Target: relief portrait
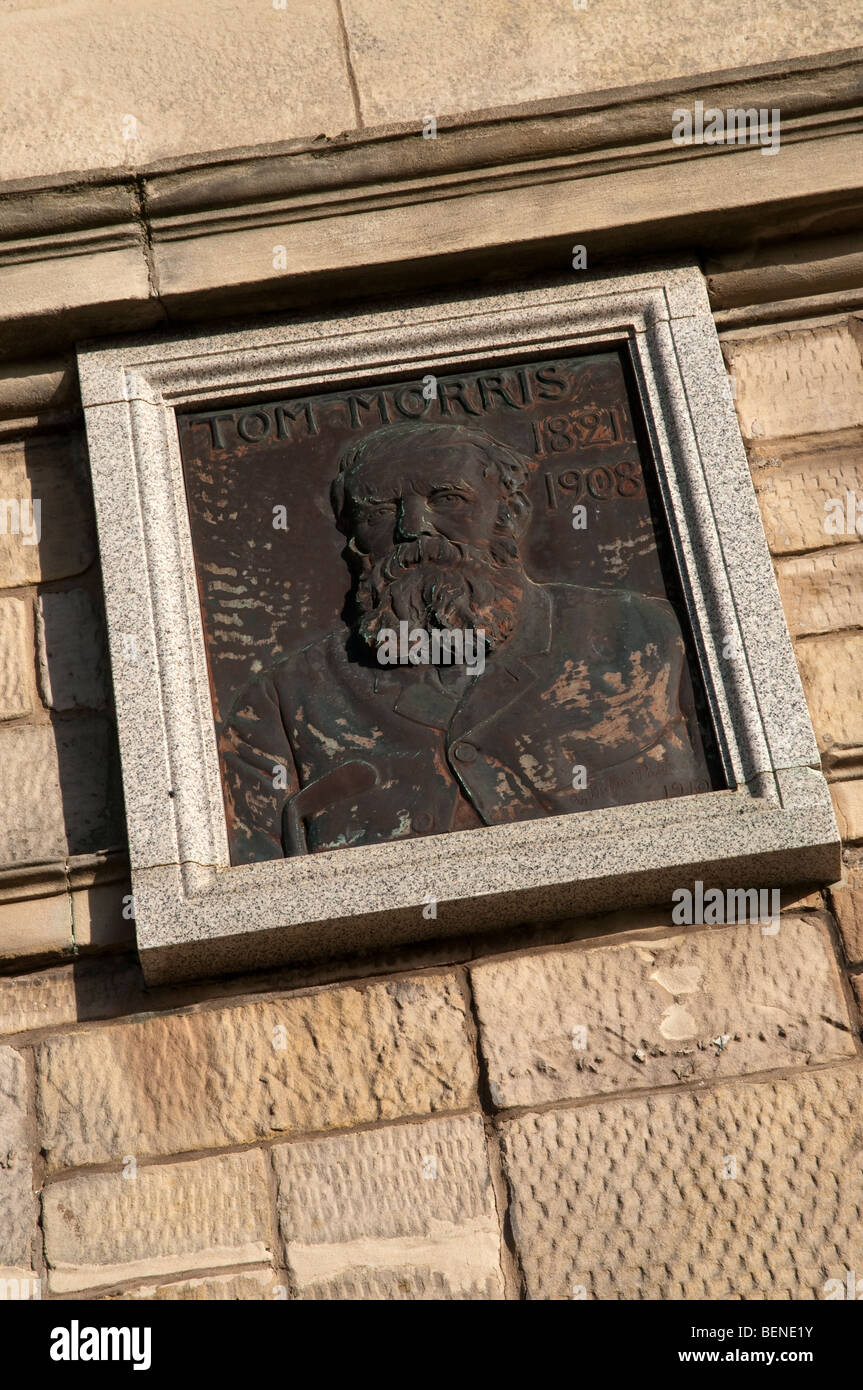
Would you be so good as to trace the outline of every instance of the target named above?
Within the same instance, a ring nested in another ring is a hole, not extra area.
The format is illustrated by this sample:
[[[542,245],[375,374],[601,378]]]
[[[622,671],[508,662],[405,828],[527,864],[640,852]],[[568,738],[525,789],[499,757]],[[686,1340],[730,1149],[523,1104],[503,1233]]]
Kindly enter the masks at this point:
[[[631,587],[550,580],[532,573],[523,548],[532,516],[531,483],[537,461],[476,419],[393,420],[350,440],[331,461],[331,525],[340,534],[347,598],[333,629],[278,659],[262,660],[227,708],[219,736],[233,863],[243,863],[573,813],[709,787],[680,621],[669,599]],[[479,634],[473,661],[454,660],[416,636],[443,632]],[[412,655],[382,665],[380,645],[393,632],[413,638]]]
[[[638,392],[625,349],[603,348],[585,354],[481,365],[434,376],[354,382],[283,397],[178,411],[177,422],[231,864],[252,863],[708,792],[724,783]]]

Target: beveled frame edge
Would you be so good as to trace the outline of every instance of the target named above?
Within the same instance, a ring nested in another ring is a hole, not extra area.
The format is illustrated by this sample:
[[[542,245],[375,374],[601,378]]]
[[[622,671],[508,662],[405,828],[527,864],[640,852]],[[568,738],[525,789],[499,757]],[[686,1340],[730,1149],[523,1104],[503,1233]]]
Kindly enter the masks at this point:
[[[694,263],[677,259],[632,275],[590,276],[510,292],[441,298],[314,319],[294,316],[268,328],[80,346],[79,369],[93,476],[120,737],[139,947],[152,978],[237,968],[424,936],[451,934],[476,922],[493,902],[495,923],[628,905],[682,881],[692,867],[754,887],[759,873],[774,884],[836,878],[840,841],[784,619],[702,275]],[[466,361],[613,344],[627,344],[654,456],[680,579],[730,791],[598,811],[246,866],[230,866],[197,589],[174,411],[197,404],[451,369]],[[447,905],[435,919],[421,916],[428,895]]]

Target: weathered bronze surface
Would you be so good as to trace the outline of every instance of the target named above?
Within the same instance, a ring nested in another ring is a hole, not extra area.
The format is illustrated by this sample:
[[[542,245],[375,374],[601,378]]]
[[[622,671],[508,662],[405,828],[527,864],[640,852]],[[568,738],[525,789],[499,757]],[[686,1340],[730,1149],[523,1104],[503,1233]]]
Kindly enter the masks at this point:
[[[185,415],[179,425],[233,861],[239,863],[689,794],[720,785],[700,689],[690,670],[677,594],[651,468],[618,353],[550,360]],[[427,646],[440,631],[463,632],[478,641],[475,657],[452,665]],[[380,664],[390,635],[399,633],[402,664]]]

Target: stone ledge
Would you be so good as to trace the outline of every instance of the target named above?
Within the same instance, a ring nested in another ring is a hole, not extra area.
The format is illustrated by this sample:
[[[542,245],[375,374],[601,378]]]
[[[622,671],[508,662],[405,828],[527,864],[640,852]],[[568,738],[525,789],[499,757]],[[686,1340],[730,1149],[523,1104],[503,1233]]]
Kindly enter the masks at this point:
[[[21,181],[0,186],[0,290],[4,304],[0,357],[59,350],[81,336],[138,330],[165,321],[310,304],[326,293],[342,297],[410,287],[480,274],[513,274],[552,273],[569,265],[573,238],[589,244],[592,263],[693,245],[715,259],[760,238],[765,223],[781,226],[785,237],[811,229],[816,213],[824,234],[848,232],[863,205],[863,132],[859,108],[863,50],[852,49],[807,60],[777,63],[440,120],[437,140],[423,140],[416,124],[160,162],[132,174],[116,171]],[[782,110],[782,159],[767,160],[753,147],[675,147],[670,140],[671,111],[698,100],[725,108],[755,104]],[[764,274],[717,270],[717,300],[800,295],[800,266],[791,261]],[[859,252],[847,249],[840,270],[823,240],[812,248],[805,292],[811,295],[859,283]],[[272,249],[286,247],[287,267],[274,271]]]
[[[50,896],[57,893],[80,890],[109,883],[128,880],[129,864],[127,852],[119,848],[42,862],[14,864],[0,867],[0,903]]]

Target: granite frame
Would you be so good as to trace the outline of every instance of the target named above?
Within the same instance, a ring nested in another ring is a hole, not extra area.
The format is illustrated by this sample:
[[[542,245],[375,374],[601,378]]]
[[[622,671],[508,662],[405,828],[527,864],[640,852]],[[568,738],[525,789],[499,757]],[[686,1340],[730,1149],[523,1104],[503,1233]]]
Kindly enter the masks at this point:
[[[628,275],[580,275],[512,292],[488,291],[312,318],[293,316],[248,329],[80,345],[78,363],[92,470],[123,772],[138,944],[145,976],[152,983],[352,953],[378,947],[664,901],[696,877],[718,887],[757,887],[833,881],[840,871],[840,840],[782,610],[702,274],[694,262],[675,260]],[[175,410],[365,380],[445,373],[467,363],[617,344],[627,347],[653,451],[670,535],[729,790],[249,865],[231,866],[175,416]]]

